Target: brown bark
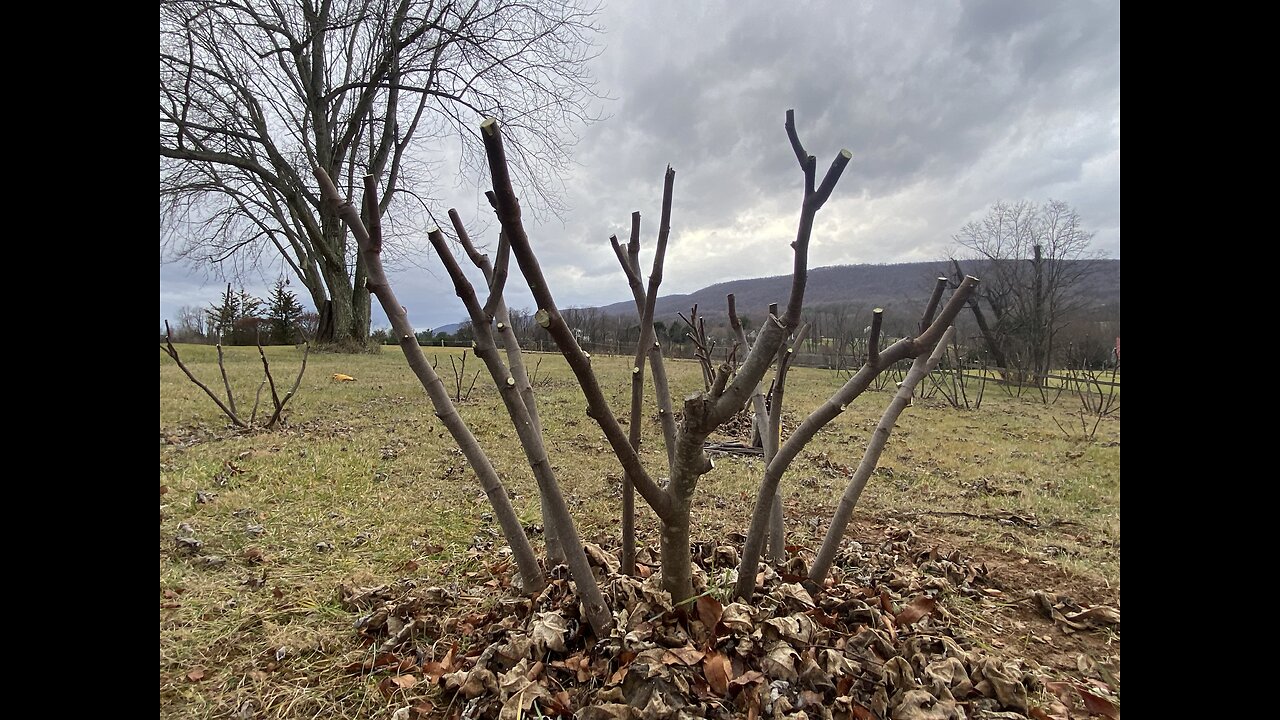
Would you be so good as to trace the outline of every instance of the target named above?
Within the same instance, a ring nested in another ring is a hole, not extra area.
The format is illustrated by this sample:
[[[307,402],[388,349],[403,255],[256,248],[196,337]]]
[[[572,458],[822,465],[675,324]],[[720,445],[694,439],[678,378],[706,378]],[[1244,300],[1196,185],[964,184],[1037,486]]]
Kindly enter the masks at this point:
[[[807,274],[808,247],[816,213],[826,201],[852,155],[846,150],[841,150],[820,185],[815,186],[816,158],[800,158],[805,175],[805,194],[796,241],[792,291],[786,315],[781,320],[772,316],[730,385],[730,370],[726,364],[717,369],[708,391],[685,399],[684,418],[676,439],[669,486],[663,491],[646,472],[607,404],[592,371],[589,356],[581,350],[559,312],[521,222],[519,204],[512,188],[498,122],[490,117],[480,126],[493,181],[496,210],[521,270],[539,307],[535,320],[552,335],[574,373],[586,399],[588,415],[597,422],[635,486],[662,521],[663,588],[678,602],[692,596],[688,512],[698,478],[712,467],[702,447],[708,434],[739,410],[772,363],[780,343],[798,326]],[[788,112],[787,131],[798,157],[804,154],[794,130],[793,113]],[[776,492],[776,482],[769,492]]]
[[[673,408],[661,345],[656,336],[649,350],[649,364],[653,374],[657,406],[665,444],[669,468],[673,461],[676,431]],[[637,211],[633,216],[633,236],[636,240],[634,253],[630,248],[624,252],[617,240],[616,235],[610,238],[611,244],[626,275],[632,291],[638,317],[643,315],[645,300],[645,291],[640,279],[638,259],[639,245],[638,241],[639,231],[638,226],[640,215]]]
[[[274,412],[263,427],[271,430],[280,419],[284,408],[295,395],[306,368],[309,353],[310,343],[305,343],[303,356],[299,372],[292,387],[281,400],[277,395],[274,380],[270,372],[268,362],[264,350],[259,342],[258,348],[264,368],[264,376],[270,386],[274,408]],[[255,397],[254,415],[256,414],[257,402]]]
[[[769,412],[767,428],[771,442],[766,444],[765,464],[771,461],[780,444],[781,420],[787,374],[795,354],[795,347],[800,345],[810,326],[806,324],[801,326],[792,339],[779,348],[776,372],[768,408]],[[783,505],[780,493],[775,492],[771,510],[769,532],[769,560],[777,566],[785,561],[785,521]],[[774,451],[771,455],[768,450],[771,444]]]
[[[879,344],[884,312],[883,308],[876,307],[873,311],[873,318],[869,336],[868,337],[868,355],[867,362],[872,365],[878,364],[879,360]]]
[[[381,262],[380,253],[374,251],[372,240],[360,219],[359,213],[350,201],[343,201],[332,181],[323,169],[315,168],[315,174],[326,202],[336,206],[356,238],[368,268],[370,289],[377,297],[392,326],[408,364],[426,391],[439,417],[472,467],[493,508],[506,540],[513,551],[525,591],[533,594],[545,587],[545,580],[521,523],[510,503],[510,499],[495,470],[466,424],[458,414],[443,383],[421,350],[405,310],[392,291]]]
[[[968,277],[960,285],[929,328],[917,338],[903,338],[878,354],[878,362],[874,364],[868,362],[825,402],[808,416],[779,449],[777,454],[766,467],[741,558],[735,596],[749,600],[755,588],[754,580],[771,509],[771,500],[783,475],[800,451],[816,434],[819,430],[844,411],[848,403],[868,388],[875,377],[898,361],[932,351],[947,328],[964,305],[978,282],[976,278]]]
[[[235,418],[238,415],[233,395],[225,368],[223,354],[222,343],[218,342],[216,346],[219,368],[221,376],[227,396],[227,401],[230,408],[230,415]],[[227,290],[228,296],[231,292],[231,285],[228,283]],[[168,331],[168,326],[166,321],[166,328]]]
[[[478,252],[471,240],[456,210],[451,208],[448,213],[460,243],[470,259],[482,272],[488,283],[489,295],[484,308],[484,315],[496,319],[496,327],[507,355],[510,372],[537,435],[541,438],[542,428],[535,395],[523,359],[523,354],[511,323],[509,313],[503,295],[509,256],[509,243],[500,235],[496,266],[490,263],[488,256]],[[552,511],[548,505],[549,499],[540,493],[539,497],[545,544],[548,562],[553,565],[566,563],[566,556],[556,530],[556,523],[551,521]]]
[[[612,615],[595,581],[575,525],[569,513],[549,460],[541,435],[537,433],[524,403],[520,397],[515,378],[509,374],[498,353],[489,324],[474,290],[447,246],[443,235],[437,228],[429,231],[429,240],[444,264],[454,284],[456,292],[470,315],[475,336],[475,353],[485,364],[504,404],[538,484],[540,496],[546,499],[546,507],[550,512],[550,518],[543,518],[546,524],[554,526],[589,621],[598,638],[608,637],[612,624]]]
[[[816,158],[806,154],[796,132],[793,110],[787,110],[785,128],[805,177],[805,191],[796,239],[792,244],[794,252],[792,287],[786,313],[782,319],[772,316],[763,324],[755,342],[737,372],[733,381],[716,401],[717,407],[712,419],[719,418],[717,424],[721,423],[743,406],[772,363],[777,349],[784,340],[798,325],[807,279],[808,248],[816,214],[826,202],[852,156],[848,150],[840,150],[820,185],[815,189]]]
[[[970,309],[988,350],[995,365],[1001,369],[1009,367],[1006,360],[1006,356],[1001,347],[996,336],[980,306],[978,293],[974,293],[967,304]],[[954,271],[954,282],[958,283],[962,281],[964,274],[958,261],[952,257],[951,261]]]
[[[788,111],[785,127],[805,176],[805,192],[796,240],[793,244],[794,258],[791,294],[785,316],[781,319],[771,314],[730,383],[726,366],[718,373],[710,391],[687,398],[684,403],[684,419],[676,443],[677,448],[668,491],[677,505],[686,512],[699,477],[712,467],[703,450],[703,445],[708,434],[739,411],[758,386],[783,341],[798,327],[807,277],[808,248],[816,214],[828,198],[852,155],[845,149],[839,153],[820,185],[815,188],[816,159],[805,154],[795,131],[793,111]],[[677,527],[663,534],[664,586],[676,600],[692,595],[688,554],[687,522],[683,536]],[[757,544],[751,579],[768,522],[752,528]],[[763,517],[767,520],[776,488],[776,482],[760,500],[766,505]],[[681,563],[669,569],[667,561]],[[684,561],[675,559],[683,552]],[[683,551],[676,546],[682,542]]]
[[[633,363],[629,443],[638,454],[641,440],[643,399],[643,382],[645,358],[655,340],[653,318],[657,295],[662,281],[665,255],[669,234],[675,172],[669,165],[665,171],[662,207],[654,258],[640,318],[640,334]],[[624,477],[622,531],[622,570],[629,575],[635,573],[634,481],[629,472]],[[638,275],[639,233],[639,217],[637,212],[633,217],[633,232],[628,247],[628,253]],[[655,375],[662,362],[655,364]]]
[[[171,331],[166,320],[166,353],[173,359],[188,378],[211,398],[236,426],[245,428],[249,427],[209,389],[206,385],[196,378],[180,359],[178,353],[171,340]],[[221,356],[221,344],[218,345],[220,367],[222,367]],[[229,399],[230,397],[229,382],[227,388]],[[225,369],[223,375],[225,382]]]
[[[624,471],[631,474],[637,490],[659,517],[665,519],[670,515],[672,503],[667,493],[648,475],[608,405],[591,368],[589,355],[583,352],[560,314],[522,224],[520,207],[512,186],[498,122],[491,117],[480,126],[492,177],[498,215],[512,248],[512,252],[538,306],[535,320],[552,336],[575,376],[587,402],[587,413],[602,429],[614,453],[621,461]]]
[[[919,354],[879,421],[861,461],[843,494],[822,545],[808,576],[809,582],[821,584],[829,572],[841,539],[852,517],[853,511],[866,484],[877,465],[886,443],[902,411],[910,405],[913,392],[918,383],[936,367],[944,354],[948,343],[954,335],[954,326],[950,326],[929,355]]]
[[[763,394],[760,389],[759,383],[749,397],[753,408],[755,433],[759,434],[766,466],[776,450],[776,444],[772,444],[774,439],[773,435],[767,431],[768,425],[768,413]],[[728,316],[731,327],[739,344],[749,351],[750,346],[736,310],[736,297],[731,293],[727,295]]]
[[[668,167],[664,185],[663,215],[648,290],[641,284],[639,258],[640,242],[640,212],[633,212],[631,233],[627,248],[623,250],[615,235],[610,238],[611,245],[631,288],[640,324],[640,334],[634,359],[628,440],[634,450],[639,451],[642,426],[644,359],[647,353],[653,373],[656,400],[669,467],[673,458],[675,430],[668,383],[660,345],[653,328],[653,306],[661,280],[669,223],[674,171]],[[634,483],[630,474],[624,473],[623,492],[621,573],[634,574],[635,563],[634,496]]]
[[[947,277],[938,277],[934,288],[925,310],[918,328],[918,333],[924,333],[932,322],[933,318],[947,285]]]
[[[197,379],[181,360],[176,349],[172,343],[170,326],[166,320],[166,343],[165,350],[189,379],[210,397],[222,411],[236,426],[246,430],[254,429],[260,395],[262,390],[262,385],[270,384],[272,399],[275,410],[263,427],[270,430],[278,422],[286,405],[295,395],[306,368],[310,345],[306,343],[300,370],[292,387],[282,400],[277,394],[274,382],[265,353],[259,342],[258,348],[264,369],[264,377],[258,389],[250,419],[246,422],[239,417],[235,408],[234,398],[226,372],[221,343],[217,344],[218,362],[229,404],[225,404],[203,383]]]

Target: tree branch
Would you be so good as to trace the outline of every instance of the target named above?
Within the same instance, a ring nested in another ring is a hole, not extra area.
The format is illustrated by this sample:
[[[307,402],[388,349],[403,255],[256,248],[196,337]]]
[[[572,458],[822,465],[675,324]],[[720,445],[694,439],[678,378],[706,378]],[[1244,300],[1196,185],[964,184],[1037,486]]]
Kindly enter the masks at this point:
[[[539,307],[535,317],[538,324],[549,332],[573,371],[588,403],[587,413],[600,425],[615,454],[632,477],[638,491],[660,518],[670,517],[673,508],[669,497],[646,472],[608,405],[591,368],[589,358],[582,350],[560,314],[522,224],[520,207],[512,186],[499,126],[496,119],[490,118],[481,123],[481,132],[492,177],[497,212],[519,266]]]
[[[849,482],[829,527],[823,543],[808,575],[810,583],[821,584],[828,574],[841,540],[849,523],[861,493],[875,468],[899,416],[911,402],[912,395],[917,384],[937,366],[954,334],[954,326],[948,326],[943,336],[929,355],[918,356],[880,420],[857,468]]]
[[[170,328],[166,320],[166,344],[165,351],[177,364],[187,377],[211,398],[223,412],[238,427],[248,429],[247,425],[236,416],[209,388],[196,378],[180,359],[178,353],[172,344]]]
[[[880,353],[877,364],[867,363],[821,406],[813,411],[793,433],[766,468],[765,475],[761,483],[751,525],[743,551],[735,593],[737,597],[749,599],[754,591],[754,582],[764,536],[769,520],[772,499],[776,493],[782,477],[802,448],[809,443],[819,430],[844,411],[849,403],[869,387],[876,376],[900,360],[931,352],[978,284],[977,278],[966,277],[930,327],[917,338],[903,338]]]
[[[522,525],[494,468],[454,406],[443,383],[427,361],[418,343],[404,308],[395,296],[385,275],[379,253],[374,251],[370,236],[353,204],[341,198],[332,180],[322,168],[315,168],[314,172],[325,202],[330,203],[346,223],[355,238],[366,261],[370,290],[378,299],[388,317],[409,365],[429,396],[438,416],[461,450],[479,479],[494,510],[505,537],[515,556],[525,592],[535,593],[545,586],[545,581]]]

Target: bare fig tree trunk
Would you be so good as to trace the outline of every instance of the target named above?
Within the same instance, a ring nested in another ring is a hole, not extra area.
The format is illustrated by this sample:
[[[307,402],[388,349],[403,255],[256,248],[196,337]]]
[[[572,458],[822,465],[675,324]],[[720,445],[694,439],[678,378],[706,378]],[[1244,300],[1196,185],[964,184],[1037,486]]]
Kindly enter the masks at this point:
[[[661,218],[654,259],[647,289],[641,285],[639,260],[640,240],[640,212],[633,213],[631,234],[625,255],[615,235],[609,239],[626,275],[634,297],[640,322],[640,332],[632,372],[632,385],[628,440],[634,450],[639,452],[642,430],[644,369],[646,355],[652,368],[659,415],[670,466],[674,450],[675,427],[666,373],[660,344],[656,339],[653,324],[654,307],[662,279],[666,247],[669,234],[675,171],[668,166],[665,176]],[[635,574],[634,485],[630,474],[624,476],[622,523],[621,571],[625,574]]]
[[[653,309],[661,280],[670,216],[674,172],[668,168],[655,261],[647,289],[640,283],[638,214],[633,215],[632,235],[625,254],[615,237],[612,244],[631,287],[641,325],[632,372],[631,432],[625,432],[605,399],[588,353],[584,352],[558,308],[522,222],[520,205],[511,182],[500,126],[492,117],[480,125],[493,186],[490,198],[501,225],[497,262],[491,265],[473,249],[455,213],[450,214],[464,247],[484,273],[489,290],[483,304],[437,229],[429,235],[469,313],[476,332],[476,351],[496,384],[539,485],[546,525],[557,534],[583,605],[583,613],[598,638],[607,637],[614,621],[592,576],[575,527],[562,498],[542,440],[534,399],[501,298],[510,256],[514,259],[536,302],[535,322],[549,333],[574,374],[586,402],[586,412],[601,428],[629,483],[659,518],[663,587],[680,606],[695,596],[690,549],[690,518],[699,479],[715,466],[705,452],[706,437],[752,402],[769,454],[734,592],[749,599],[782,477],[801,449],[879,374],[901,359],[931,354],[978,282],[966,277],[935,319],[946,282],[937,284],[914,338],[904,338],[881,352],[878,346],[883,312],[875,312],[866,365],[781,443],[780,428],[787,371],[794,353],[787,340],[801,341],[805,331],[801,324],[809,246],[816,218],[853,155],[842,149],[819,184],[815,157],[806,153],[796,133],[793,111],[787,111],[785,129],[804,177],[803,198],[795,242],[791,292],[784,312],[773,308],[749,349],[730,296],[731,319],[746,355],[736,367],[729,361],[715,365],[705,347],[704,390],[683,398],[683,421],[675,425],[660,347],[653,329]],[[491,465],[453,408],[446,391],[417,346],[404,312],[389,289],[380,260],[381,232],[367,232],[350,202],[338,208],[358,241],[371,288],[388,314],[409,362],[487,490],[524,571],[533,553],[512,512]],[[660,486],[639,459],[644,355],[653,372],[667,453],[669,483]],[[777,363],[771,406],[766,410],[760,388],[763,377]],[[633,523],[624,520],[624,559],[633,565]],[[337,192],[323,171],[317,171],[327,203],[340,204]],[[775,523],[775,557],[781,558],[781,517]],[[493,326],[494,321],[510,365],[503,364]],[[371,177],[366,182],[366,202],[377,202]],[[891,427],[896,413],[882,421]]]
[[[816,179],[816,158],[805,154],[794,129],[794,114],[789,110],[785,127],[805,176],[804,197],[794,250],[795,257],[791,298],[783,318],[771,317],[736,374],[726,363],[717,367],[706,391],[684,399],[684,420],[677,429],[668,487],[660,488],[648,474],[604,398],[590,365],[589,356],[583,352],[560,314],[521,222],[519,205],[512,188],[497,120],[487,119],[481,126],[494,186],[498,214],[521,271],[529,285],[538,306],[536,321],[552,335],[577,378],[588,404],[587,412],[599,425],[635,487],[662,521],[661,546],[663,586],[677,603],[693,596],[690,544],[690,509],[699,478],[713,467],[703,448],[707,436],[741,409],[770,366],[781,343],[798,327],[807,275],[808,247],[816,214],[829,197],[852,154],[841,150],[820,185]]]
[[[683,511],[687,528],[687,509],[679,509],[670,492],[663,490],[644,469],[637,454],[606,401],[591,367],[590,358],[579,346],[572,332],[561,315],[546,281],[521,220],[521,211],[511,183],[498,122],[490,117],[481,127],[493,182],[496,207],[503,231],[511,243],[512,251],[538,306],[535,319],[553,338],[572,370],[587,401],[587,414],[600,425],[614,453],[618,457],[636,489],[664,523],[668,524]],[[686,566],[690,561],[687,542],[683,551]],[[673,597],[683,599],[689,596],[672,593]]]
[[[802,341],[809,327],[806,323],[788,342],[778,349],[777,368],[767,404],[758,387],[751,397],[754,417],[753,426],[759,432],[766,468],[777,452],[781,435],[781,420],[786,378],[792,360],[795,356],[794,350]],[[776,565],[785,561],[785,524],[784,509],[780,494],[775,492],[770,510],[768,549],[769,561]],[[727,298],[730,325],[740,345],[750,347],[736,311],[736,300],[732,293]],[[777,304],[769,306],[769,315],[777,315]]]
[[[473,289],[449,249],[442,233],[437,228],[429,232],[430,242],[443,262],[471,318],[475,341],[475,353],[485,364],[506,408],[537,482],[544,509],[550,513],[543,521],[554,527],[588,618],[598,638],[607,637],[612,625],[612,618],[588,563],[578,532],[565,503],[540,434],[519,394],[518,385],[514,375],[509,374],[498,353],[490,322]],[[501,286],[491,288],[491,298],[501,297]],[[484,305],[495,308],[498,302],[491,300]]]

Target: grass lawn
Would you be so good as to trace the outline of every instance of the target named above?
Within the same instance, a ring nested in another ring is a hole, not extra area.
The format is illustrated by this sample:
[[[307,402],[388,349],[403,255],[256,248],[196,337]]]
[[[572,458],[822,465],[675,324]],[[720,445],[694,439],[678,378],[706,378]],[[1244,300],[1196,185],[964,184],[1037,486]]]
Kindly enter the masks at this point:
[[[474,607],[494,604],[500,591],[477,581],[506,551],[484,494],[396,347],[367,355],[312,354],[297,396],[286,410],[287,426],[273,432],[238,433],[162,351],[160,361],[160,716],[178,718],[250,717],[388,717],[405,696],[388,699],[378,688],[382,675],[347,671],[371,653],[352,628],[357,616],[339,604],[340,584],[375,585],[411,578],[422,584],[454,587]],[[1067,668],[1082,652],[1119,677],[1119,633],[1055,636],[1019,598],[1036,589],[1068,594],[1080,602],[1120,606],[1120,429],[1118,413],[1103,420],[1094,439],[1068,438],[1053,420],[1071,428],[1078,401],[1066,393],[1052,406],[989,386],[980,411],[953,410],[940,396],[916,401],[902,416],[849,528],[852,540],[875,539],[890,529],[913,531],[917,548],[959,551],[984,563],[1012,601],[990,613],[957,601],[953,609],[992,647],[1031,656],[1045,666]],[[584,540],[616,548],[621,472],[561,356],[531,353],[549,454]],[[891,394],[869,390],[805,449],[782,483],[790,544],[816,551],[841,492]],[[539,525],[537,493],[521,448],[486,372],[459,410],[488,452],[528,527]],[[720,543],[745,529],[762,469],[760,460],[726,456],[700,482],[693,541]],[[791,429],[844,381],[831,371],[797,368],[789,375],[784,424]],[[226,366],[241,409],[251,405],[262,371],[254,348],[226,348]],[[615,413],[626,422],[631,358],[595,356],[592,360]],[[222,388],[213,347],[182,345],[182,359],[210,388]],[[647,397],[643,456],[655,476],[666,463],[655,409]],[[675,398],[702,389],[699,368],[692,360],[667,362]],[[295,347],[267,348],[277,383],[290,386],[302,355]],[[460,349],[423,348],[449,387]],[[655,518],[638,500],[640,545],[658,546]],[[174,540],[180,535],[201,542],[196,554]],[[470,358],[462,393],[482,365]],[[334,382],[334,373],[351,375],[355,382]]]

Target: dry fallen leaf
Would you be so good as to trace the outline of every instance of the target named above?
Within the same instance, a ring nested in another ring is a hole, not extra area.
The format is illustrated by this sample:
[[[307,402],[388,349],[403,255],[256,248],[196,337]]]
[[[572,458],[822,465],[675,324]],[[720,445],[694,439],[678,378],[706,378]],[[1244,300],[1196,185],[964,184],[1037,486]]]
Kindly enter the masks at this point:
[[[205,676],[205,670],[201,667],[196,667],[189,671],[186,676],[190,681],[195,682],[202,680]]]
[[[880,720],[873,712],[865,707],[853,701],[850,705],[853,716],[857,720]]]
[[[937,603],[935,599],[922,595],[912,600],[895,618],[895,624],[900,626],[915,623],[927,615],[931,614],[935,611]]]
[[[703,661],[704,676],[706,677],[709,687],[718,695],[724,697],[727,693],[729,683],[733,678],[732,668],[727,657],[713,650],[707,653]]]
[[[733,603],[723,608],[721,620],[725,628],[733,632],[750,633],[754,629],[753,616],[753,611],[751,607],[741,603]]]
[[[785,641],[780,640],[770,645],[761,661],[762,671],[772,680],[784,680],[788,682],[795,682],[798,677],[795,663],[799,658],[796,651]]]
[[[687,666],[697,665],[704,658],[704,653],[690,646],[668,649],[664,655],[663,659],[663,663],[667,665],[678,663]]]
[[[1119,720],[1120,715],[1117,709],[1111,702],[1076,685],[1076,689],[1083,700],[1086,709],[1090,714],[1097,715],[1103,715],[1113,720]]]
[[[816,605],[811,595],[798,583],[780,585],[776,591],[782,598],[794,601],[806,608],[811,608]]]
[[[374,658],[367,659],[362,662],[358,662],[352,663],[344,667],[344,672],[355,674],[368,672],[377,668],[399,665],[400,658],[394,654],[389,652],[382,652],[377,654]]]
[[[1070,683],[1054,681],[1049,681],[1044,683],[1045,689],[1052,693],[1062,702],[1068,704],[1072,704],[1072,695],[1073,689]]]
[[[896,628],[889,614],[880,614],[880,619],[882,624],[885,628],[889,635],[889,640],[891,644],[896,644],[898,639]]]
[[[558,611],[539,614],[531,626],[529,636],[537,645],[543,648],[563,653],[567,648],[565,641],[568,634],[567,620]]]
[[[453,671],[454,655],[457,646],[454,643],[439,661],[432,660],[424,662],[422,667],[424,675],[428,681],[434,684],[438,682],[440,677]]]
[[[1075,623],[1085,623],[1096,626],[1118,626],[1120,622],[1120,611],[1112,607],[1100,605],[1087,608],[1076,613],[1066,613],[1064,618]]]
[[[723,615],[724,607],[717,599],[708,595],[704,595],[696,600],[696,609],[699,620],[709,629],[713,631]]]

